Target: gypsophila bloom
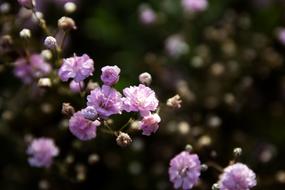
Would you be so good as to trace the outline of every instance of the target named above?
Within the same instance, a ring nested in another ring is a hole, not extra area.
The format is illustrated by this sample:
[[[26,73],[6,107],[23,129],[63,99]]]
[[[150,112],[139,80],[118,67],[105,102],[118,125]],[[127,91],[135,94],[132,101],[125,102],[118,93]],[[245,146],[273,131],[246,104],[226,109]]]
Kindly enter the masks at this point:
[[[149,136],[153,133],[154,133],[158,130],[159,126],[159,123],[161,120],[160,116],[157,114],[150,114],[150,115],[143,117],[142,121],[139,122],[139,129],[143,131],[142,134],[148,136]]]
[[[34,0],[18,0],[18,3],[22,6],[28,9],[29,9],[33,8],[34,2]]]
[[[166,105],[173,108],[178,108],[176,109],[181,108],[181,104],[182,102],[181,98],[178,94],[168,99]]]
[[[218,182],[220,190],[249,190],[253,187],[256,186],[256,176],[254,172],[245,165],[241,163],[237,163],[227,167],[224,169],[224,173],[220,176],[219,182]]]
[[[58,72],[58,74],[62,81],[66,81],[71,78],[72,80],[73,78],[75,82],[79,82],[82,81],[88,77],[93,75],[94,67],[94,61],[86,54],[81,55],[83,56],[78,56],[74,55],[74,57],[71,57],[63,60],[63,63],[61,67]]]
[[[54,143],[54,142],[52,139],[48,138],[37,138],[39,139],[34,139],[29,146],[27,150],[27,154],[31,156],[28,160],[28,161],[31,166],[38,167],[48,167],[52,164],[53,158],[59,154],[59,150]]]
[[[125,147],[131,144],[132,142],[132,140],[130,136],[126,133],[119,131],[119,133],[116,139],[117,144],[122,147]]]
[[[176,58],[180,57],[180,56],[185,54],[188,53],[189,49],[189,48],[188,44],[184,41],[183,37],[177,34],[169,36],[166,40],[165,45],[166,52],[167,52],[169,56]]]
[[[84,82],[83,81],[79,82],[74,82],[76,81],[72,80],[69,85],[70,89],[73,93],[77,93],[81,92],[84,88]]]
[[[90,140],[96,137],[96,132],[97,128],[101,123],[97,120],[93,121],[85,118],[81,110],[75,113],[74,114],[70,119],[69,122],[69,129],[73,135],[77,137],[79,139],[84,141],[89,140]]]
[[[90,92],[90,95],[87,96],[87,105],[89,106],[93,106],[96,110],[99,116],[103,118],[106,118],[114,114],[120,114],[122,110],[122,105],[121,94],[113,88],[109,87],[111,86],[104,85],[101,88],[99,87],[95,89]]]
[[[31,38],[31,33],[30,29],[27,29],[25,28],[21,30],[19,34],[21,38],[23,38],[27,39]]]
[[[285,44],[285,29],[283,28],[284,29],[280,29],[278,33],[278,38],[281,44],[282,43],[284,46]]]
[[[141,23],[146,24],[151,24],[155,22],[157,18],[156,13],[147,5],[141,5],[139,8],[139,16]]]
[[[208,6],[208,1],[206,0],[182,0],[181,5],[182,3],[182,8],[183,8],[185,12],[200,12],[205,10]]]
[[[147,85],[150,85],[152,80],[152,77],[149,73],[145,72],[143,74],[142,72],[139,76],[139,79],[140,83]]]
[[[98,117],[98,115],[96,109],[92,106],[88,106],[82,110],[81,111],[83,115],[85,118],[93,121],[97,119]]]
[[[26,84],[30,84],[35,79],[43,77],[50,73],[51,69],[51,67],[44,59],[40,54],[32,54],[28,59],[24,58],[20,58],[14,63],[15,65],[14,72],[15,76],[19,78]]]
[[[120,69],[120,68],[115,65],[116,66],[106,66],[101,69],[102,73],[101,75],[101,79],[105,85],[111,86],[117,83],[119,79]]]
[[[175,189],[181,188],[185,190],[189,190],[190,189],[195,185],[197,184],[201,171],[201,163],[199,159],[197,154],[191,154],[187,151],[184,151],[174,157],[170,162],[169,173],[169,178],[170,180],[173,184]]]
[[[134,111],[135,112],[140,112],[141,116],[146,116],[148,115],[150,111],[154,111],[157,109],[159,101],[157,99],[154,91],[148,87],[142,84],[138,85],[140,86],[132,86],[124,89],[122,93],[126,96],[123,98],[123,109],[128,112]]]

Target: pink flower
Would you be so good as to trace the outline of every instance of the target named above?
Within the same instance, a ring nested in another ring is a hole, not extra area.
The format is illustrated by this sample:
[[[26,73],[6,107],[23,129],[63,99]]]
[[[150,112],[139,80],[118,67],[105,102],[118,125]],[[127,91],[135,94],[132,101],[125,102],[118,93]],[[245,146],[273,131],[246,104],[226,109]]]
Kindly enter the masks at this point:
[[[129,112],[133,111],[136,112],[140,112],[141,115],[144,116],[148,115],[150,111],[154,111],[157,109],[159,101],[157,99],[154,91],[148,87],[142,84],[138,85],[140,86],[132,86],[124,89],[122,93],[126,96],[123,99],[123,107],[125,111]]]
[[[85,118],[82,112],[83,111],[79,111],[75,113],[74,114],[70,119],[69,122],[69,129],[73,135],[77,137],[79,139],[84,141],[89,140],[90,140],[96,137],[96,132],[97,128],[101,123],[97,120],[93,121]]]
[[[37,138],[39,139],[34,139],[27,149],[27,154],[32,156],[28,159],[28,161],[31,166],[38,167],[50,167],[51,163],[52,165],[53,158],[59,154],[59,151],[55,144],[53,140],[49,138]]]
[[[182,5],[183,9],[187,12],[200,12],[205,10],[208,6],[208,1],[206,0],[182,0]]]
[[[159,128],[159,124],[158,124],[161,120],[160,116],[157,114],[150,114],[150,115],[143,117],[142,121],[139,122],[139,128],[144,132],[141,134],[148,136],[152,134],[150,133],[155,133],[158,129]]]
[[[44,59],[40,54],[33,54],[28,58],[20,58],[14,63],[15,65],[14,72],[15,76],[21,79],[25,84],[29,84],[33,82],[34,79],[37,79],[45,76],[50,73],[51,69],[51,67]]]
[[[155,22],[157,18],[156,13],[147,5],[141,5],[139,9],[139,16],[141,23],[146,24],[151,24]]]
[[[222,190],[248,190],[253,187],[256,186],[256,176],[254,172],[245,165],[241,163],[237,163],[232,165],[231,165],[224,169],[224,173],[220,176],[219,184],[219,188]]]
[[[83,56],[78,56],[74,55],[74,57],[71,57],[63,60],[63,63],[61,67],[58,72],[58,74],[62,81],[67,81],[69,78],[74,79],[75,82],[79,82],[82,81],[88,77],[93,75],[92,73],[94,70],[94,61],[86,54],[81,55]]]
[[[93,106],[96,110],[99,116],[103,118],[106,118],[114,114],[120,114],[122,109],[122,105],[121,94],[113,88],[109,87],[111,86],[104,85],[103,84],[102,88],[99,87],[91,91],[90,95],[87,96],[87,105],[89,106]]]
[[[117,83],[119,79],[120,69],[120,68],[115,65],[116,66],[106,66],[101,69],[102,73],[101,75],[101,79],[105,85],[111,86]]]
[[[196,185],[199,179],[199,177],[201,173],[201,163],[197,155],[198,154],[191,154],[186,151],[184,151],[177,155],[170,161],[169,174],[170,181],[174,184],[174,188],[177,189],[181,188],[185,190],[189,190],[190,189],[195,185]]]
[[[278,38],[280,42],[284,45],[285,45],[285,29],[283,28],[284,29],[280,29],[280,31],[278,33]]]

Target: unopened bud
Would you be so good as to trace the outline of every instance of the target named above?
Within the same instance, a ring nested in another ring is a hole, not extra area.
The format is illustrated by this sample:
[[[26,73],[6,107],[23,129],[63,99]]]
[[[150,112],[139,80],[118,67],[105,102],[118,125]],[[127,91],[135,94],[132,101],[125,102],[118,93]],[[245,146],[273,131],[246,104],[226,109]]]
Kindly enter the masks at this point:
[[[238,158],[239,157],[242,155],[242,150],[239,146],[237,149],[236,147],[233,151],[234,157]]]
[[[93,106],[90,106],[86,107],[86,108],[82,110],[82,113],[84,117],[85,118],[89,120],[95,121],[98,117],[98,115],[96,110]]]
[[[182,101],[181,98],[178,94],[168,99],[166,105],[170,107],[175,108],[177,109],[181,107],[181,105]]]
[[[116,140],[117,144],[122,147],[125,147],[131,144],[132,142],[132,140],[128,134],[123,132],[119,131],[119,133]]]
[[[219,190],[219,186],[216,182],[215,184],[213,184],[211,189],[214,190]]]
[[[50,49],[55,49],[57,46],[57,41],[54,37],[50,36],[49,36],[45,38],[44,43],[45,46]]]
[[[206,164],[202,164],[201,167],[201,171],[207,171],[208,170],[208,166]]]
[[[50,50],[46,49],[44,50],[42,50],[41,54],[44,59],[46,60],[50,60],[52,57],[52,52]]]
[[[91,154],[88,158],[88,163],[92,165],[98,162],[99,160],[99,156],[96,154]]]
[[[58,20],[58,27],[63,30],[66,31],[73,29],[76,29],[76,27],[75,23],[73,19],[69,17],[64,17],[66,16],[62,17]]]
[[[72,116],[74,114],[75,110],[73,106],[72,107],[70,103],[63,103],[62,106],[62,113],[67,116]]]
[[[11,8],[10,4],[8,3],[2,3],[0,6],[0,12],[3,14],[5,14],[9,12]]]
[[[192,152],[193,148],[192,145],[188,144],[185,146],[185,150],[188,152]]]
[[[18,0],[18,3],[22,6],[28,9],[32,9],[34,7],[35,3],[35,1],[33,0]]]
[[[31,31],[28,29],[22,29],[20,32],[20,37],[22,38],[29,39],[31,36]]]
[[[38,81],[38,86],[41,87],[51,87],[52,83],[50,79],[51,78],[40,78]]]
[[[13,41],[10,35],[3,35],[2,37],[1,35],[0,41],[0,45],[2,48],[6,48],[10,47],[13,43]]]
[[[145,72],[143,74],[142,72],[139,76],[139,79],[140,83],[147,85],[150,85],[152,81],[152,77],[149,73]]]
[[[68,13],[72,13],[76,11],[77,7],[75,3],[71,2],[68,2],[64,4],[64,10]]]

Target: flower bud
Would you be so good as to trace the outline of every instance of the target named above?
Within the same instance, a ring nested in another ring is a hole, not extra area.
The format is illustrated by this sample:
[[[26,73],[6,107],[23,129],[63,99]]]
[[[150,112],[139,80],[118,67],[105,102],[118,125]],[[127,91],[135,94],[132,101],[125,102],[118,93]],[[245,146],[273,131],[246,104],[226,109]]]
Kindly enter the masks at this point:
[[[74,114],[75,110],[73,106],[72,107],[70,103],[63,103],[62,106],[62,113],[67,116],[72,116]]]
[[[50,50],[46,49],[44,50],[42,50],[41,54],[44,59],[46,60],[50,60],[52,57],[52,52]]]
[[[33,8],[35,3],[34,0],[18,0],[18,3],[22,6],[28,9],[32,9]]]
[[[139,76],[139,79],[140,83],[147,85],[147,86],[151,84],[152,78],[152,77],[149,73],[145,72],[143,74],[142,72]]]
[[[5,48],[9,48],[13,43],[13,41],[10,35],[3,35],[2,37],[1,35],[0,42],[0,47]]]
[[[8,3],[2,3],[0,6],[0,13],[4,14],[8,13],[11,9],[11,5]]]
[[[82,110],[82,115],[83,113],[84,118],[94,121],[98,118],[98,115],[96,110],[93,106],[90,106],[86,107],[86,108]]]
[[[213,184],[211,189],[214,190],[219,190],[219,186],[216,182],[215,184]]]
[[[132,142],[132,140],[128,134],[123,132],[119,131],[119,133],[116,140],[117,144],[122,147],[125,147],[131,144]]]
[[[193,148],[192,145],[188,144],[185,146],[185,150],[188,152],[192,152]]]
[[[75,3],[71,2],[68,2],[64,4],[64,10],[68,13],[72,13],[76,11],[77,7]]]
[[[58,27],[63,30],[66,31],[73,29],[76,29],[76,26],[74,20],[72,18],[63,16],[64,17],[61,17],[58,21]]]
[[[181,107],[182,100],[181,99],[179,95],[178,94],[174,96],[173,97],[168,99],[166,105],[170,107],[175,108],[177,109]]]
[[[45,38],[44,43],[45,46],[50,49],[55,49],[57,46],[57,41],[54,37],[50,36],[49,36]]]
[[[234,149],[233,152],[235,158],[237,158],[241,156],[242,154],[242,149],[239,147],[238,147]]]
[[[23,38],[27,39],[31,38],[31,31],[30,30],[25,28],[26,29],[22,29],[20,32],[20,37]]]
[[[52,84],[50,78],[40,78],[38,81],[38,86],[41,87],[51,87]]]

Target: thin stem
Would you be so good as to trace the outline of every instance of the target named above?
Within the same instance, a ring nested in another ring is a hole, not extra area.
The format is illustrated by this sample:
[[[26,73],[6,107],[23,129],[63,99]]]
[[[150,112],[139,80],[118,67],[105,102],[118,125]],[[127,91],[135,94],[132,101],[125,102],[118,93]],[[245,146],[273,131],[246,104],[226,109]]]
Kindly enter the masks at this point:
[[[127,123],[126,123],[121,127],[119,131],[121,131],[127,127],[133,120],[134,119],[130,118]]]
[[[48,28],[44,19],[40,18],[37,14],[35,7],[33,7],[32,10],[33,13],[39,24],[39,25],[47,36],[51,36],[49,35],[51,34]]]
[[[206,163],[206,165],[213,168],[219,172],[222,173],[223,172],[223,168],[221,166],[214,162],[210,161]]]

